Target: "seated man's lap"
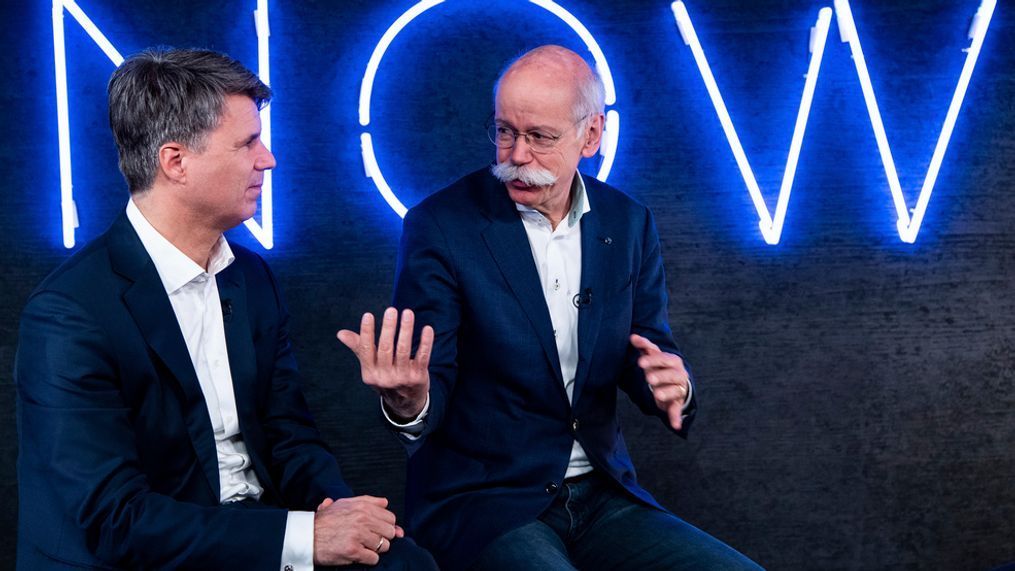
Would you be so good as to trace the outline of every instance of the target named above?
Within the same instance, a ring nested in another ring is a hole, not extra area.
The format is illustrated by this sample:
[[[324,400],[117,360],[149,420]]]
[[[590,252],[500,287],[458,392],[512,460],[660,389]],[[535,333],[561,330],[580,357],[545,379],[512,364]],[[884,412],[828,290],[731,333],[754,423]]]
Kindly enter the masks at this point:
[[[495,540],[482,551],[473,566],[473,570],[496,571],[511,569],[590,570],[624,569],[639,570],[687,570],[698,569],[740,571],[755,571],[762,568],[725,544],[673,515],[635,501],[608,478],[593,475],[575,483],[565,483],[557,499],[537,521],[508,532]]]
[[[514,571],[527,569],[553,571],[577,571],[571,562],[567,547],[561,538],[551,527],[540,521],[535,521],[503,534],[482,550],[477,559],[471,567],[472,571]]]

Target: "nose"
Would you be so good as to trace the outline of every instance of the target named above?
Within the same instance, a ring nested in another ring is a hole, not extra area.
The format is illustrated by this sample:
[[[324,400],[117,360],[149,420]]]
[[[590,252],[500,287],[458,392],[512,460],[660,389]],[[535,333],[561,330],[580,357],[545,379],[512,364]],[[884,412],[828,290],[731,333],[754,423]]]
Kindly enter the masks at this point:
[[[515,140],[514,145],[511,147],[510,158],[513,164],[528,164],[532,159],[532,153],[526,135],[519,135]]]
[[[272,169],[276,166],[276,161],[272,152],[261,142],[260,145],[263,151],[255,163],[255,169],[262,171]]]

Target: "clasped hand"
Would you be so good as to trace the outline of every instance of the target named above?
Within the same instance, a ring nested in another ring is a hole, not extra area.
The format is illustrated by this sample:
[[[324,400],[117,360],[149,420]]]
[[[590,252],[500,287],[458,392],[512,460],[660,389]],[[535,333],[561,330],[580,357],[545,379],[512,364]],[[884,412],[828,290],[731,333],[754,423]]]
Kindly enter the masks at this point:
[[[377,565],[380,555],[390,549],[392,539],[404,537],[404,530],[396,524],[396,515],[387,509],[388,501],[384,498],[369,496],[360,496],[338,500],[326,499],[316,509],[314,525],[314,564],[333,566],[354,563]]]

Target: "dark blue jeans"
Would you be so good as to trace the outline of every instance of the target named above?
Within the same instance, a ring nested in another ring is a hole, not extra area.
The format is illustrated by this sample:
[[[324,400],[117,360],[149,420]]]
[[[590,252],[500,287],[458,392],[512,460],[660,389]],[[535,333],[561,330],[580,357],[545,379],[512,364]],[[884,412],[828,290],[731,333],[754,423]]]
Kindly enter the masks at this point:
[[[546,570],[550,571],[593,570],[688,570],[758,571],[761,567],[723,543],[673,515],[636,502],[608,477],[593,473],[574,482],[565,482],[553,504],[536,521],[506,533],[484,548],[472,567],[473,571]]]

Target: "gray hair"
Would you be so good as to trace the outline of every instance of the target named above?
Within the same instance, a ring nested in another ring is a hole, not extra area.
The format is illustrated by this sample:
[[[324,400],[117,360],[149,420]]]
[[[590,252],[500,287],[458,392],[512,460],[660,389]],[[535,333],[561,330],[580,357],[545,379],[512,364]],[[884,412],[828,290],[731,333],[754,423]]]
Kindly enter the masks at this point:
[[[152,48],[129,57],[112,75],[108,85],[109,120],[119,155],[119,167],[132,194],[152,188],[159,166],[159,149],[168,142],[177,142],[199,152],[203,151],[207,134],[219,124],[226,95],[244,95],[250,97],[260,109],[270,101],[272,91],[255,74],[227,55],[208,50],[191,49]]]
[[[577,94],[572,110],[572,120],[576,123],[583,120],[585,126],[598,115],[604,113],[605,107],[605,86],[597,70],[586,61],[570,50],[559,46],[548,45],[535,48],[508,62],[501,71],[494,86],[493,94],[495,99],[502,80],[512,68],[519,64],[538,57],[548,57],[555,58],[572,56],[580,61],[576,69]],[[584,126],[579,132],[579,138],[583,133]]]
[[[585,127],[597,116],[604,113],[605,105],[605,86],[597,70],[589,65],[589,74],[578,79],[578,91],[575,104],[572,113],[575,122],[584,120]]]

